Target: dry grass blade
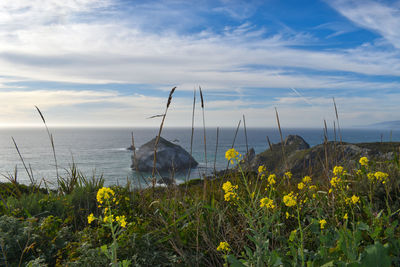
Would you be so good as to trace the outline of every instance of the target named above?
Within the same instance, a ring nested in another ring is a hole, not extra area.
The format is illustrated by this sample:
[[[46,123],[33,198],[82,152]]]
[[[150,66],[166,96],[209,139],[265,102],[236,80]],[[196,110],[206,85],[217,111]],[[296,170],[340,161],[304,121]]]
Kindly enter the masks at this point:
[[[153,167],[152,172],[152,181],[153,191],[154,193],[155,183],[156,183],[155,178],[156,170],[157,148],[158,144],[162,131],[165,120],[167,113],[169,107],[172,100],[172,96],[176,88],[175,86],[174,88],[172,88],[169,94],[169,95],[166,108],[162,118],[162,122],[161,122],[158,134],[155,142],[154,149]]]
[[[35,182],[34,178],[29,171],[22,156],[15,140],[13,137],[11,137],[16,149],[19,156],[29,178],[31,182],[32,186],[35,186]]]
[[[245,116],[243,113],[243,117],[244,131],[245,136],[246,148],[246,152],[248,155],[249,150],[248,145],[247,128],[246,127]]]
[[[176,89],[176,87],[175,87],[171,89],[168,99],[167,105],[167,109],[168,109],[172,100],[172,96],[174,92]]]
[[[240,127],[241,121],[242,120],[239,120],[235,133],[231,148],[234,148],[235,143],[238,132]],[[228,169],[230,164],[230,163],[229,159],[227,165],[225,173]]]
[[[268,136],[267,137],[266,136],[267,140],[269,146],[269,148],[272,152],[272,145]]]
[[[282,150],[283,160],[284,160],[286,171],[288,168],[288,166],[285,153],[285,149],[284,148],[286,144],[284,144],[283,136],[280,123],[278,111],[277,110],[275,106],[275,110],[277,122],[280,135]]]
[[[56,173],[58,186],[60,185],[59,181],[60,179],[59,175],[58,166],[55,149],[54,140],[53,136],[50,132],[48,128],[47,124],[44,118],[43,114],[37,106],[35,106],[40,116],[41,117],[46,129],[48,135],[51,143],[53,155],[55,163]]]
[[[151,116],[145,119],[150,119],[154,118],[163,117],[164,115],[165,114],[161,114],[157,115]]]
[[[203,126],[204,148],[205,166],[206,173],[208,164],[207,159],[207,152],[206,137],[205,118],[204,100],[202,90],[200,86],[199,87],[200,94],[201,100],[202,116],[203,122]],[[203,193],[203,198],[205,198],[207,188],[206,184],[207,184],[206,178],[206,174],[203,174],[204,178],[204,181],[203,186],[204,184]]]
[[[216,138],[215,156],[214,157],[214,175],[216,175],[216,162],[218,149],[219,135],[219,127],[217,127]]]
[[[334,96],[333,99],[332,97],[333,101],[335,112],[337,123],[338,131],[339,133],[340,143],[342,143],[342,137],[339,121],[339,119],[337,107]]]
[[[325,173],[327,178],[329,179],[329,170],[328,153],[328,132],[327,127],[326,120],[324,120],[324,141],[325,159]]]
[[[191,133],[190,148],[190,156],[192,156],[193,152],[193,148],[194,130],[194,119],[195,115],[196,97],[196,88],[194,88],[193,95],[192,115]],[[185,189],[185,193],[186,193],[188,188],[188,183],[186,182],[190,179],[191,169],[191,161],[189,161],[189,164],[188,173],[185,180],[186,185]]]

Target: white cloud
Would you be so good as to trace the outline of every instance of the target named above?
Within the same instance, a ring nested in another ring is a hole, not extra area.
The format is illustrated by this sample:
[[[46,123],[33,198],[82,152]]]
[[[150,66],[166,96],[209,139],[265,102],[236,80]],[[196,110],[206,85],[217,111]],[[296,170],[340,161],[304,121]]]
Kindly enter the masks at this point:
[[[362,1],[348,0],[337,0],[333,1],[329,1],[329,3],[344,16],[360,26],[374,31],[381,35],[397,48],[400,48],[400,1],[390,1],[390,4],[382,2],[366,0]]]

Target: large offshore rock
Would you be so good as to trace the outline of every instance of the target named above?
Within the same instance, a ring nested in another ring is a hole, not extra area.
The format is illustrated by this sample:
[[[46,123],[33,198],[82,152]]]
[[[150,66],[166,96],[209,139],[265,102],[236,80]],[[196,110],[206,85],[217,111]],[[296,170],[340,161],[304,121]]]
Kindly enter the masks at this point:
[[[190,168],[197,167],[198,163],[189,153],[180,146],[170,142],[165,139],[160,137],[157,147],[156,160],[156,170],[159,172],[178,171]],[[136,162],[137,166],[135,166],[135,160],[132,154],[132,160],[133,164],[131,166],[134,170],[138,169],[140,171],[149,172],[153,170],[154,154],[154,149],[157,136],[150,141],[144,144],[140,147],[136,153]]]

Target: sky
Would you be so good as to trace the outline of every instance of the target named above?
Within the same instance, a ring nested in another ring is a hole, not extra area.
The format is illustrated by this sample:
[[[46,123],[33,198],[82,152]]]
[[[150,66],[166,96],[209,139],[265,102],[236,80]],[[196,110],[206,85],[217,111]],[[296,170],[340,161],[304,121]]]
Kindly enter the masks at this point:
[[[122,0],[0,0],[0,126],[34,126],[43,123],[34,106],[40,108],[49,126],[101,126],[154,127],[160,125],[160,118],[148,118],[164,112],[169,92],[172,87],[177,87],[166,117],[165,126],[191,127],[192,108],[194,88],[199,101],[198,89],[201,85],[205,102],[205,122],[208,127],[235,127],[244,114],[247,127],[276,127],[275,108],[279,112],[281,127],[323,127],[325,119],[330,127],[335,119],[333,97],[336,101],[341,127],[367,125],[383,121],[399,120],[400,86],[400,1],[346,0],[307,1],[289,0],[242,1],[236,0],[152,0],[146,1]],[[195,125],[202,126],[201,108],[197,100]]]

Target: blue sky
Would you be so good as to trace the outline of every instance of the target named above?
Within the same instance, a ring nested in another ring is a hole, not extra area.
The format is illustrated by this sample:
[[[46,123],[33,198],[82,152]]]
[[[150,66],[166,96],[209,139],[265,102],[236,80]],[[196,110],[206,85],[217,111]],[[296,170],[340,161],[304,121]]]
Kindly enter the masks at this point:
[[[276,127],[274,107],[279,111],[283,127],[323,127],[324,118],[331,126],[335,118],[332,97],[336,99],[342,126],[346,127],[371,124],[382,121],[399,120],[400,82],[400,1],[353,1],[349,0],[303,1],[290,0],[242,1],[237,0],[193,1],[73,0],[1,0],[0,8],[0,126],[40,125],[41,121],[33,105],[40,106],[50,126],[158,126],[159,120],[146,118],[163,112],[170,88],[178,86],[166,122],[166,126],[190,126],[193,89],[202,86],[206,103],[206,122],[208,126],[235,126],[244,113],[248,127]],[[201,114],[199,109],[195,117],[200,126]]]

